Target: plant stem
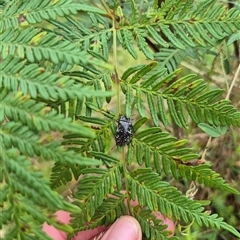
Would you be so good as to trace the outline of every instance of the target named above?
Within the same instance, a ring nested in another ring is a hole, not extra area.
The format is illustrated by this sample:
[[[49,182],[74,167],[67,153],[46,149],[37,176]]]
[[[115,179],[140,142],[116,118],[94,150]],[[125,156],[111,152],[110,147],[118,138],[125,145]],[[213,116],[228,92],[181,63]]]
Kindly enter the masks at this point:
[[[122,112],[121,111],[120,91],[120,81],[118,75],[118,64],[117,47],[117,33],[116,18],[114,13],[112,16],[112,22],[113,28],[112,26],[113,34],[113,55],[114,73],[114,79],[116,84],[117,96],[117,105],[118,113]]]
[[[234,85],[237,80],[240,70],[240,64],[239,64],[235,74],[232,82],[229,88],[227,95],[225,99],[228,100],[229,98]]]
[[[114,77],[116,85],[117,93],[117,105],[118,113],[121,113],[121,109],[120,92],[120,80],[118,76],[118,63],[117,58],[118,60],[117,53],[117,34],[116,19],[114,14],[112,15],[113,33],[113,59],[115,75]],[[127,196],[127,203],[129,211],[132,216],[134,216],[134,215],[130,201],[131,201],[129,194],[129,188],[127,180],[127,171],[128,173],[127,167],[127,163],[124,148],[123,146],[121,156],[123,164],[123,171],[125,182],[125,188]]]
[[[129,193],[129,188],[127,178],[128,177],[127,172],[128,174],[127,166],[127,162],[125,154],[124,147],[122,149],[122,155],[123,167],[123,171],[125,182],[125,188],[127,196],[127,205],[131,216],[134,216],[134,214],[132,206],[130,200],[131,202],[131,199]]]
[[[109,8],[105,2],[105,0],[100,0],[102,4],[106,11],[110,14],[111,12]]]

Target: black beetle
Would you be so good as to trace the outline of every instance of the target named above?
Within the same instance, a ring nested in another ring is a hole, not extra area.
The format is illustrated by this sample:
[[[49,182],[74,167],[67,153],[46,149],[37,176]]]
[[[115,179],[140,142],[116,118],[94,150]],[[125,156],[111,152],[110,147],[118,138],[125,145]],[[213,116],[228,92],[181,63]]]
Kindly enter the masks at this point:
[[[127,116],[119,116],[121,117],[117,120],[118,124],[118,125],[115,137],[117,147],[118,146],[124,146],[130,142],[132,136],[132,132],[133,128],[132,121],[131,119],[126,117]]]

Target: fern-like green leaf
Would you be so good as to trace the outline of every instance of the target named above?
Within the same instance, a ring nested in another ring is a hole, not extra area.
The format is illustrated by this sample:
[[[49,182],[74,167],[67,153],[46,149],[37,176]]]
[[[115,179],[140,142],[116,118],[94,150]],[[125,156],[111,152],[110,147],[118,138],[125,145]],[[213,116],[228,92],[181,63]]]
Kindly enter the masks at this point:
[[[95,168],[86,168],[81,170],[80,173],[85,175],[80,181],[77,192],[76,192],[75,196],[81,203],[81,207],[83,210],[81,220],[77,225],[82,228],[85,224],[84,223],[88,222],[94,215],[97,208],[102,204],[105,197],[109,194],[114,192],[116,188],[121,189],[121,174],[119,170],[121,164],[113,166],[109,172],[105,169]],[[95,193],[98,198],[94,200]]]
[[[41,141],[39,138],[37,133],[33,131],[30,131],[28,127],[22,125],[19,123],[11,122],[4,125],[1,130],[2,140],[3,146],[7,149],[13,146],[18,148],[21,153],[27,155],[31,157],[35,156],[39,156],[46,160],[50,160],[59,161],[59,163],[70,163],[74,164],[86,165],[99,164],[99,162],[89,158],[86,158],[79,154],[73,152],[67,151],[62,146],[61,148],[60,142],[56,142],[47,144],[43,146],[41,145]]]
[[[238,191],[225,182],[223,178],[217,173],[212,170],[211,171],[210,165],[204,164],[196,166],[190,166],[183,164],[179,164],[179,166],[178,166],[180,174],[183,173],[182,177],[183,176],[187,177],[189,179],[195,178],[199,183],[204,183],[205,186],[209,186],[210,187],[215,188],[229,192],[236,194],[239,194],[239,191]]]
[[[72,212],[79,213],[80,209],[64,201],[55,193],[51,189],[41,173],[30,170],[32,164],[26,157],[18,153],[17,149],[12,148],[8,150],[2,148],[3,143],[1,138],[1,150],[3,173],[5,179],[8,186],[7,190],[13,194],[5,194],[5,200],[11,202],[11,207],[4,211],[2,217],[2,222],[7,225],[7,223],[11,225],[8,232],[5,237],[11,237],[15,238],[18,231],[21,232],[20,228],[24,226],[28,228],[26,237],[29,237],[32,233],[36,234],[35,236],[41,235],[43,236],[37,239],[50,239],[42,231],[39,227],[33,224],[30,224],[33,220],[41,225],[44,221],[64,231],[69,232],[73,231],[70,226],[58,224],[53,220],[49,219],[42,211],[43,208],[47,208],[55,211],[60,208]],[[10,214],[16,216],[19,221],[10,224],[11,219]],[[21,217],[17,217],[19,214],[18,208],[21,210]]]
[[[25,94],[29,93],[33,99],[39,95],[43,98],[47,100],[51,99],[55,100],[62,99],[64,102],[68,99],[80,98],[94,96],[103,96],[104,92],[99,88],[94,91],[90,87],[86,86],[85,87],[81,84],[77,84],[74,80],[66,76],[60,77],[56,74],[51,74],[53,73],[47,71],[43,68],[39,68],[36,64],[32,64],[26,65],[26,62],[21,60],[17,58],[13,58],[10,54],[10,56],[4,60],[1,64],[0,81],[0,87],[5,87],[15,91],[19,89]],[[108,96],[112,95],[106,92]]]
[[[168,117],[166,110],[164,112],[164,102],[166,102],[168,106],[168,110],[172,118],[179,127],[187,127],[186,109],[194,122],[198,123],[206,121],[212,124],[216,124],[240,126],[240,115],[238,111],[226,101],[222,100],[218,100],[223,92],[221,89],[213,89],[205,92],[206,86],[200,79],[195,80],[195,75],[189,75],[179,79],[177,81],[173,81],[173,79],[179,71],[178,70],[165,77],[152,81],[152,78],[155,78],[153,74],[148,80],[142,77],[152,70],[156,65],[154,61],[153,65],[150,64],[143,67],[130,78],[130,80],[122,81],[122,86],[126,85],[125,92],[126,96],[135,96],[138,108],[140,114],[144,115],[140,94],[147,97],[147,101],[153,121],[156,126],[158,125],[158,114],[165,125]],[[155,102],[160,103],[157,109]],[[159,91],[162,86],[165,87],[161,92]],[[168,87],[164,86],[168,82]],[[227,110],[228,115],[225,114]]]
[[[174,178],[178,179],[179,175],[187,178],[190,180],[196,180],[200,183],[203,183],[207,186],[227,191],[236,194],[240,193],[239,192],[226,183],[220,175],[211,170],[209,165],[205,164],[200,165],[196,166],[192,166],[192,161],[198,158],[198,155],[191,152],[190,148],[184,148],[182,144],[178,144],[175,138],[171,137],[168,133],[160,131],[162,129],[155,127],[157,128],[148,129],[138,133],[134,136],[133,141],[136,147],[136,160],[140,166],[144,162],[146,166],[150,166],[149,162],[151,158],[155,155],[154,163],[159,172],[164,172],[167,176],[171,172]],[[155,156],[159,156],[158,160]]]
[[[133,46],[134,40],[133,36],[131,31],[127,30],[123,30],[123,31],[118,33],[118,39],[124,48],[128,50],[131,55],[136,59],[137,58],[137,54],[136,51]]]
[[[135,59],[137,56],[133,46],[133,36],[138,36],[136,39],[140,50],[144,53],[147,58],[152,59],[151,50],[150,48],[146,46],[146,39],[149,33],[155,42],[161,46],[167,48],[169,45],[175,49],[180,49],[184,50],[187,46],[191,47],[211,45],[215,44],[216,40],[220,40],[226,37],[230,33],[231,29],[238,29],[240,20],[239,15],[239,10],[235,8],[230,9],[232,12],[226,10],[224,6],[220,4],[215,4],[216,0],[199,2],[195,8],[193,8],[193,1],[185,1],[184,4],[180,1],[175,1],[169,0],[161,4],[160,8],[149,8],[144,15],[140,18],[138,14],[134,14],[137,10],[136,6],[132,7],[134,12],[133,16],[135,20],[132,23],[133,32],[128,26],[121,25],[120,29],[121,33],[118,33],[118,38],[124,48],[128,50]],[[159,31],[156,31],[155,25],[159,26]],[[121,36],[123,32],[125,36]],[[169,43],[165,40],[168,39]],[[175,20],[177,17],[178,21]]]
[[[22,0],[18,1],[15,1],[8,4],[3,11],[2,16],[0,23],[0,31],[2,32],[3,29],[12,28],[16,28],[20,26],[26,26],[29,24],[33,24],[41,22],[43,20],[47,20],[51,19],[55,20],[58,17],[62,17],[66,15],[75,14],[79,11],[93,12],[102,14],[106,13],[102,10],[95,7],[82,4],[74,3],[70,0],[66,0],[52,1],[46,0],[37,2],[28,2]]]
[[[69,125],[69,122],[71,122],[71,119],[66,119],[61,115],[57,115],[56,111],[49,111],[49,109],[43,106],[45,105],[37,102],[30,100],[28,96],[23,96],[21,92],[17,93],[18,94],[11,93],[7,95],[7,89],[4,90],[6,91],[2,91],[0,96],[2,100],[1,104],[2,114],[0,115],[4,116],[4,115],[10,119],[16,121],[21,120],[23,124],[27,124],[30,129],[49,132],[50,129],[54,130],[74,132],[76,133],[83,132],[84,136],[93,137],[94,135],[92,131],[90,131],[84,127],[76,124]]]
[[[1,41],[1,47],[2,57],[5,59],[8,54],[13,54],[17,53],[20,58],[26,57],[30,62],[45,60],[51,60],[55,64],[57,64],[65,61],[71,64],[81,64],[85,63],[90,62],[90,55],[80,49],[77,44],[70,42],[72,41],[65,40],[60,36],[50,33],[41,30],[41,28],[35,28],[29,27],[24,30],[16,29],[8,29],[2,34]],[[98,64],[97,60],[95,64]]]
[[[127,214],[127,210],[126,206],[124,202],[125,198],[125,194],[115,192],[111,194],[112,196],[108,198],[103,200],[103,202],[96,210],[91,222],[87,225],[80,225],[78,221],[82,221],[82,219],[79,215],[75,214],[72,215],[76,217],[72,221],[72,223],[76,230],[76,232],[79,231],[89,229],[93,229],[97,227],[98,226],[103,225],[107,226],[113,222],[114,220],[122,215],[126,215]],[[81,219],[78,218],[80,217]]]
[[[151,169],[139,169],[132,172],[128,179],[130,187],[130,192],[132,187],[137,188],[132,192],[136,192],[140,205],[147,205],[151,211],[159,211],[170,218],[178,219],[182,219],[187,223],[191,223],[194,218],[199,225],[205,224],[204,225],[218,228],[221,227],[227,229],[231,232],[236,236],[240,236],[238,232],[233,228],[229,225],[223,221],[223,219],[218,217],[217,214],[212,215],[208,215],[202,211],[205,209],[199,203],[187,198],[174,188],[170,186],[165,182],[161,182],[159,175],[157,173],[153,173]],[[135,182],[135,184],[132,183]]]

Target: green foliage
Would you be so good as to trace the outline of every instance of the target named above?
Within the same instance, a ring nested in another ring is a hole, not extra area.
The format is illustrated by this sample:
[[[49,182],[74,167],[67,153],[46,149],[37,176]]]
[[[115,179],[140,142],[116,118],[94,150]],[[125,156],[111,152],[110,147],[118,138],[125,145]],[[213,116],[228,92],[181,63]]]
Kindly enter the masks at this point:
[[[177,237],[170,237],[165,225],[152,212],[160,212],[172,220],[190,224],[195,221],[198,225],[225,229],[240,238],[239,232],[216,214],[207,213],[202,202],[190,198],[166,181],[167,176],[179,180],[194,181],[209,187],[234,194],[240,194],[206,163],[195,162],[201,156],[189,147],[185,139],[178,139],[170,133],[168,127],[174,124],[179,128],[188,129],[191,124],[208,127],[206,132],[231,126],[240,128],[240,114],[230,101],[221,99],[224,89],[216,88],[194,74],[185,74],[177,67],[181,61],[191,57],[200,59],[202,53],[213,46],[217,46],[228,38],[233,39],[240,27],[239,9],[235,8],[228,9],[222,4],[216,4],[216,0],[200,1],[196,4],[193,0],[167,0],[158,6],[155,0],[142,5],[139,1],[97,1],[93,7],[91,1],[58,0],[52,1],[48,0],[38,1],[15,0],[11,1],[0,1],[1,16],[0,21],[0,110],[1,132],[0,144],[1,160],[1,208],[2,212],[1,227],[3,227],[4,239],[50,239],[41,229],[41,225],[45,222],[68,233],[70,238],[79,231],[113,223],[117,218],[129,212],[140,222],[144,236],[148,239],[177,239]],[[113,147],[113,141],[116,130],[116,121],[121,114],[131,117],[135,113],[132,141],[118,153]],[[122,74],[118,64],[118,50],[120,46],[125,49],[128,57],[138,58],[140,50],[151,63],[125,67]],[[78,185],[74,193],[74,203],[68,203],[56,190],[60,187],[65,188],[72,181],[77,181]],[[50,215],[60,209],[71,212],[73,217],[69,225],[61,224]],[[42,173],[41,165],[52,163],[50,179]],[[138,200],[134,207],[132,201]]]

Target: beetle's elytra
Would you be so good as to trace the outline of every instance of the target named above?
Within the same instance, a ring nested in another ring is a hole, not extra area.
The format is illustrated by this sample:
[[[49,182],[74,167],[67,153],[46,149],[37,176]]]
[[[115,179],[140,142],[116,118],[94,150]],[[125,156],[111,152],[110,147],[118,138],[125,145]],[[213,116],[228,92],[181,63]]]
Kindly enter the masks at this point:
[[[118,146],[124,146],[130,142],[132,135],[132,130],[133,128],[132,121],[131,119],[126,117],[127,116],[119,116],[121,117],[117,120],[118,124],[118,125],[115,137],[117,147]]]

